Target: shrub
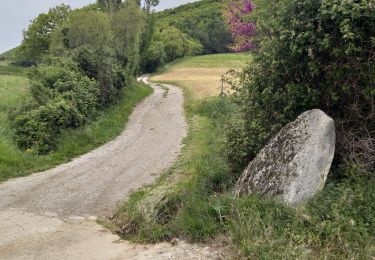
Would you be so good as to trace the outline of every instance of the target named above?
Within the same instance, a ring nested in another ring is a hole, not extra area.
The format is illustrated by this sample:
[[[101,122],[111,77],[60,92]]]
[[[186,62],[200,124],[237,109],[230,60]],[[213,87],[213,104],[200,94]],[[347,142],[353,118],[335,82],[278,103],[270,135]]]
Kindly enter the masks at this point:
[[[102,105],[108,105],[112,102],[114,98],[118,96],[119,90],[126,86],[129,83],[124,71],[117,63],[109,49],[96,49],[90,46],[85,45],[77,48],[72,51],[72,59],[76,62],[78,67],[85,75],[91,79],[98,81],[100,89],[100,100]]]
[[[31,89],[35,103],[30,104],[23,107],[11,115],[11,119],[18,145],[24,149],[35,149],[38,153],[43,154],[47,153],[56,148],[58,137],[62,130],[68,128],[75,128],[84,124],[87,120],[95,115],[98,106],[99,88],[96,82],[83,75],[76,70],[72,70],[67,67],[41,66],[37,69],[34,69],[34,73],[31,74]]]
[[[375,13],[370,1],[310,1],[285,0],[273,2],[274,17],[272,22],[263,10],[258,10],[255,19],[263,32],[268,30],[271,34],[262,34],[259,48],[254,54],[254,62],[242,73],[240,86],[236,86],[234,101],[238,106],[238,113],[233,118],[227,131],[228,156],[235,169],[242,169],[256,154],[263,145],[284,125],[308,109],[320,108],[335,119],[338,134],[337,155],[344,161],[351,160],[370,169],[374,167],[375,118],[374,107],[375,88],[373,78],[375,66],[374,58],[375,48],[374,34]],[[262,20],[263,14],[268,20]],[[256,8],[261,9],[259,3]]]
[[[72,58],[77,64],[84,74],[90,78],[98,79],[98,73],[100,66],[100,60],[94,49],[87,46],[81,46],[79,47],[78,47],[72,51]]]

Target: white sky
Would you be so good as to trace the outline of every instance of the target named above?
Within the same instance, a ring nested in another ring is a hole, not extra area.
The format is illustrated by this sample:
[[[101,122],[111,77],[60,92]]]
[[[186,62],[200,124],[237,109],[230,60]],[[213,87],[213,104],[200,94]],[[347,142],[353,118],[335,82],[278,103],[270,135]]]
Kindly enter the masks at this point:
[[[94,0],[0,0],[0,54],[19,45],[22,39],[22,31],[28,27],[30,21],[42,12],[47,12],[49,8],[50,8],[63,3],[69,5],[73,8],[79,8],[96,1]],[[157,9],[160,10],[177,6],[185,3],[197,1],[195,0],[161,0]]]

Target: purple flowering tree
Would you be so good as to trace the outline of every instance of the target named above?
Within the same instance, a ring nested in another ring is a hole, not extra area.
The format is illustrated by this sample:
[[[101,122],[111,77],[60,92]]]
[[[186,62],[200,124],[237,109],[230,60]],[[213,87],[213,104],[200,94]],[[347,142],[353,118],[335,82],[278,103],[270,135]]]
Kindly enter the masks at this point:
[[[254,10],[255,6],[251,0],[227,0],[225,4],[225,8],[223,12],[225,19],[229,26],[229,28],[234,40],[233,44],[228,47],[235,52],[243,52],[251,49],[255,47],[251,39],[256,36],[256,27],[255,23],[250,20],[250,13]]]

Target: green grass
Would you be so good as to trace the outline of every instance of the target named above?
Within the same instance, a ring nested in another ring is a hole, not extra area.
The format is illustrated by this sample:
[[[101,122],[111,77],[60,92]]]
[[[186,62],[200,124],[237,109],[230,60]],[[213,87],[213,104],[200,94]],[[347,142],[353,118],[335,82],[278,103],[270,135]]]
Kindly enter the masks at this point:
[[[3,75],[21,75],[19,76],[25,75],[28,69],[26,68],[15,66],[9,63],[11,62],[7,60],[0,60],[0,76]]]
[[[234,53],[228,53],[224,54],[217,54],[188,57],[184,58],[172,64],[172,66],[176,68],[220,68],[237,69],[242,67],[249,62],[250,56],[245,54],[239,53],[238,54]]]
[[[111,227],[126,238],[140,242],[155,242],[179,236],[194,240],[198,240],[211,237],[221,231],[220,223],[216,221],[216,213],[210,215],[214,210],[214,206],[207,207],[207,203],[211,203],[206,192],[213,195],[213,191],[223,191],[234,181],[228,173],[227,165],[221,156],[221,150],[223,146],[222,139],[223,133],[218,125],[214,124],[209,117],[221,118],[229,109],[227,99],[219,97],[204,101],[196,100],[189,90],[185,88],[185,109],[189,125],[189,132],[187,137],[184,141],[185,145],[177,163],[154,184],[131,195],[130,199],[119,210],[115,221],[118,226],[133,227],[125,231]],[[156,222],[149,223],[140,211],[140,204],[154,189],[169,183],[169,177],[177,175],[178,182],[170,193],[157,213]],[[184,205],[176,216],[175,208],[179,208],[182,204]],[[200,216],[200,219],[190,216]],[[169,219],[166,224],[160,224]],[[201,179],[204,175],[205,180]],[[198,191],[196,185],[199,185]]]
[[[273,200],[250,196],[234,201],[228,216],[229,233],[234,243],[241,255],[254,259],[372,259],[375,255],[375,218],[373,213],[375,208],[374,197],[375,181],[373,177],[364,176],[336,183],[329,183],[325,189],[311,200],[305,207],[294,209]]]
[[[231,238],[234,257],[252,259],[373,259],[375,255],[375,182],[374,173],[363,175],[357,173],[355,169],[346,169],[350,178],[330,181],[323,190],[304,206],[296,209],[271,199],[261,198],[255,195],[235,199],[231,190],[235,181],[226,160],[225,153],[223,126],[235,107],[224,97],[212,97],[198,101],[185,85],[184,87],[186,99],[185,108],[189,124],[189,133],[182,153],[175,165],[154,184],[133,194],[130,199],[118,211],[111,227],[125,238],[141,242],[155,242],[169,240],[175,236],[193,241],[205,241],[219,234],[225,234]],[[197,57],[183,60],[173,66],[200,66],[211,62],[209,57]],[[162,199],[149,204],[160,190],[164,191]]]
[[[136,104],[152,93],[152,89],[146,86],[136,83],[131,87],[123,91],[123,95],[117,103],[101,112],[94,122],[93,121],[81,128],[64,132],[59,140],[59,145],[57,150],[45,156],[40,156],[35,154],[31,151],[21,151],[13,141],[13,134],[8,119],[8,113],[24,100],[30,96],[28,88],[28,81],[24,76],[12,75],[0,75],[0,181],[4,181],[10,178],[25,176],[31,173],[48,169],[64,162],[70,161],[75,157],[83,154],[109,141],[119,135],[123,130],[127,122],[128,118]]]

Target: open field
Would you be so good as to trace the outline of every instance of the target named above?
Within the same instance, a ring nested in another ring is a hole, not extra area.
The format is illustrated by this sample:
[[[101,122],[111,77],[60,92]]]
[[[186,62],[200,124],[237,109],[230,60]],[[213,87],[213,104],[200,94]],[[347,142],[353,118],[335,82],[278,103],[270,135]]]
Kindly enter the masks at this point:
[[[188,88],[195,97],[200,99],[206,97],[219,95],[221,87],[221,76],[225,74],[230,69],[238,70],[245,66],[249,59],[249,56],[244,54],[217,54],[215,55],[210,55],[191,57],[185,58],[170,65],[166,66],[166,70],[161,74],[151,77],[151,80],[157,82],[172,83],[185,88]]]
[[[11,178],[23,176],[36,172],[48,169],[64,162],[69,161],[77,156],[84,154],[93,149],[109,141],[119,135],[123,130],[127,122],[128,118],[136,104],[147,96],[152,93],[151,88],[137,83],[132,87],[124,91],[122,98],[114,105],[102,111],[96,120],[81,128],[64,132],[60,139],[58,149],[50,154],[45,156],[40,156],[35,154],[31,151],[21,151],[17,146],[13,140],[13,135],[8,118],[9,112],[30,96],[28,85],[28,79],[20,74],[22,69],[18,68],[16,73],[10,72],[5,75],[0,73],[0,182]],[[15,69],[4,66],[4,70],[13,71]]]

